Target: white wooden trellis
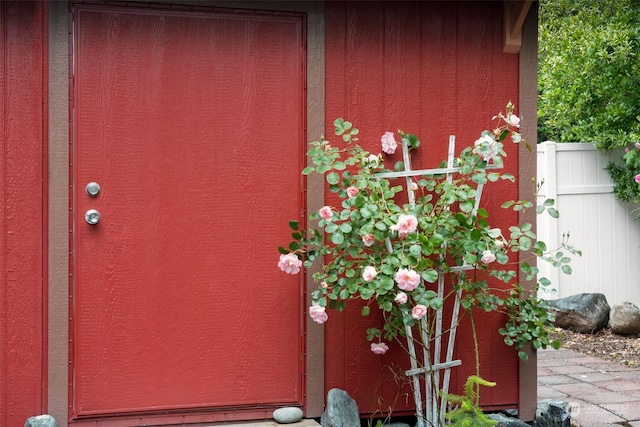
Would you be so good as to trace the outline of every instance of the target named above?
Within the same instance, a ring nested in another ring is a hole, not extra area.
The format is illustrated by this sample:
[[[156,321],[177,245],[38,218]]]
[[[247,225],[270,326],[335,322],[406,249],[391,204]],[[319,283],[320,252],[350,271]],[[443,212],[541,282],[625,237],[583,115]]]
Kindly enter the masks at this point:
[[[460,308],[461,290],[456,290],[450,326],[445,359],[441,361],[442,351],[443,319],[443,309],[436,310],[435,329],[433,335],[433,340],[429,339],[427,318],[423,317],[419,323],[422,346],[422,366],[418,367],[418,355],[416,351],[412,327],[405,326],[408,348],[410,356],[411,369],[406,371],[405,375],[412,378],[412,383],[417,419],[417,427],[425,427],[425,422],[431,427],[444,426],[444,416],[447,402],[440,394],[446,395],[449,390],[451,368],[462,364],[461,360],[453,360],[453,352]],[[454,166],[455,136],[451,135],[449,139],[447,162],[447,168],[411,170],[409,150],[406,142],[403,138],[402,145],[404,171],[379,173],[375,176],[382,178],[394,178],[405,177],[410,207],[415,207],[415,196],[412,187],[412,177],[419,176],[429,176],[445,174],[448,181],[452,181],[453,174],[459,171],[458,167]],[[445,288],[444,284],[445,274],[441,270],[438,275],[438,285],[437,294],[440,299],[444,299]],[[484,184],[478,184],[477,188],[473,215],[478,210]],[[453,266],[450,271],[455,273],[475,269],[472,265]],[[425,399],[423,404],[420,378],[424,374]],[[389,252],[394,251],[388,237],[386,243]],[[497,169],[501,167],[494,165],[487,165],[486,169]],[[431,340],[433,344],[433,355],[431,355]],[[442,378],[442,387],[439,386]]]

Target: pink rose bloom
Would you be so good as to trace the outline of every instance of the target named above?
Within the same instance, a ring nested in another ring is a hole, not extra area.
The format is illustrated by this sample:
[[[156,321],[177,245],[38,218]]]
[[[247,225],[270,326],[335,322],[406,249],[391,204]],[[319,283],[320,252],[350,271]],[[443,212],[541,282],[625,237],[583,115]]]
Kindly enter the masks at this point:
[[[492,262],[496,261],[496,257],[493,253],[493,252],[489,250],[485,250],[482,255],[481,257],[481,261],[485,264],[488,264]]]
[[[395,139],[394,134],[391,132],[385,132],[385,133],[381,138],[382,147],[382,151],[390,155],[395,153],[395,151],[397,147],[397,143]]]
[[[398,222],[394,225],[389,228],[393,231],[397,231],[400,238],[404,238],[408,234],[412,232],[416,231],[418,223],[416,216],[412,214],[406,215],[401,213],[398,218]]]
[[[406,291],[413,291],[420,283],[420,275],[413,270],[400,269],[395,273],[394,279],[398,285],[399,288]]]
[[[379,157],[378,155],[370,154],[367,159],[368,163],[373,167],[378,167],[379,163]]]
[[[333,216],[333,212],[330,206],[323,206],[318,212],[321,217],[326,221],[330,221],[331,220]]]
[[[509,114],[506,120],[509,125],[514,127],[519,128],[520,124],[520,118],[514,114]]]
[[[412,310],[412,317],[415,319],[419,319],[423,318],[426,314],[427,312],[427,308],[425,305],[419,304],[415,306],[414,306]]]
[[[637,174],[634,178],[635,182],[640,184],[640,174]]]
[[[372,282],[370,281],[374,280],[377,275],[377,272],[374,266],[366,266],[363,271],[362,275],[363,279],[367,282]]]
[[[498,149],[495,140],[489,135],[485,135],[480,138],[474,142],[475,147],[488,146],[492,149],[489,154],[483,154],[483,161],[489,161],[490,159],[498,154]]]
[[[320,283],[320,287],[323,289],[327,289],[328,287],[328,285],[326,281],[323,281]]]
[[[418,184],[416,182],[412,181],[411,182],[411,190],[413,191],[417,191],[418,189]]]
[[[290,274],[297,274],[300,270],[302,265],[302,261],[293,253],[289,253],[287,254],[281,254],[279,259],[278,266],[283,272]]]
[[[347,193],[349,197],[354,197],[358,195],[359,191],[357,187],[353,186],[349,186],[347,189]]]
[[[496,238],[494,242],[497,248],[503,248],[505,245],[505,243],[503,239],[501,238]]]
[[[314,301],[309,309],[309,314],[312,319],[313,320],[318,323],[321,324],[325,323],[328,319],[328,316],[325,310],[325,307],[321,306]]]
[[[374,235],[370,233],[369,233],[362,236],[362,240],[365,246],[369,247],[373,245],[374,244],[376,240]]]
[[[383,342],[379,342],[381,343],[371,343],[371,350],[374,354],[378,355],[382,355],[386,353],[389,349],[388,345]]]
[[[406,293],[402,292],[398,292],[395,297],[394,300],[396,303],[400,304],[404,304],[407,302],[408,298]]]

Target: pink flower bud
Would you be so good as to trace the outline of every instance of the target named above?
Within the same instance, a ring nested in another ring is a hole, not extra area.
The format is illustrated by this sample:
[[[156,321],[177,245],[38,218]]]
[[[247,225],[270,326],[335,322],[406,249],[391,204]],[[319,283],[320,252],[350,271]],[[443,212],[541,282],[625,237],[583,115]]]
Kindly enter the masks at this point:
[[[374,280],[378,273],[377,272],[374,266],[366,266],[363,271],[362,275],[363,279],[367,282],[372,282],[370,281]]]
[[[381,343],[371,343],[371,350],[374,354],[378,355],[382,355],[386,353],[389,349],[388,345],[383,342],[379,342]]]
[[[293,253],[289,253],[287,254],[281,254],[279,259],[278,266],[283,272],[290,274],[297,274],[300,270],[302,265],[302,261]]]
[[[330,206],[323,206],[318,212],[318,213],[325,221],[329,221],[331,220],[333,216],[333,212]]]
[[[314,301],[309,309],[309,314],[312,319],[317,323],[321,324],[325,323],[328,319],[328,315],[327,315],[325,307],[321,306]]]
[[[370,233],[369,233],[362,236],[362,240],[365,246],[369,247],[373,245],[374,244],[376,240],[374,235]]]
[[[406,293],[402,292],[398,292],[395,297],[394,300],[396,303],[400,304],[404,304],[407,302],[408,298]]]
[[[406,291],[412,291],[417,288],[420,283],[420,275],[413,270],[409,269],[400,269],[395,273],[394,279],[398,285],[399,288]]]
[[[382,147],[382,151],[390,155],[395,153],[397,147],[397,143],[395,139],[394,134],[391,132],[385,132],[385,133],[381,138]]]
[[[390,231],[397,231],[400,238],[405,238],[408,234],[413,232],[417,230],[418,222],[416,216],[412,214],[407,215],[405,214],[400,214],[398,218],[398,222],[390,227]]]
[[[378,167],[379,165],[379,161],[380,159],[378,155],[377,155],[372,154],[368,156],[367,160],[371,167]]]
[[[488,264],[493,262],[496,261],[496,257],[493,253],[493,252],[489,250],[485,250],[482,255],[481,257],[481,261],[485,264]]]
[[[427,311],[427,307],[425,305],[419,304],[415,306],[414,306],[412,310],[412,317],[417,320],[422,318],[426,315]]]

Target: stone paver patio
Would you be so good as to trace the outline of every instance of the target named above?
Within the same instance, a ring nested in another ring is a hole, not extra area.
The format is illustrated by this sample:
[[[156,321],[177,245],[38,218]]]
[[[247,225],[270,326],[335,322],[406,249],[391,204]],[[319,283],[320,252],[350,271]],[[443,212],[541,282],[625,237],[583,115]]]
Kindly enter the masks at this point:
[[[570,403],[572,411],[572,424],[577,427],[595,427],[613,424],[635,427],[640,427],[640,371],[597,358],[586,356],[568,349],[544,350],[538,352],[538,400],[551,398]]]

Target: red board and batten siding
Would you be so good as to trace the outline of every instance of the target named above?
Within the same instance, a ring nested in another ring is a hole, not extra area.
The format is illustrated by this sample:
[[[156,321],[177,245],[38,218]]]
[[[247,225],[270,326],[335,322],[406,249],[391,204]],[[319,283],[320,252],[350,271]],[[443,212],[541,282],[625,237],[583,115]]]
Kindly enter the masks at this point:
[[[0,137],[3,145],[0,160],[0,245],[2,280],[0,284],[0,426],[22,426],[27,417],[46,410],[46,342],[44,334],[46,330],[45,264],[43,248],[46,217],[44,158],[46,154],[45,122],[46,78],[43,72],[46,66],[46,2],[6,2],[0,4],[0,90],[2,98],[0,105]]]
[[[326,51],[326,133],[330,137],[333,119],[340,117],[350,120],[361,130],[360,143],[369,151],[380,152],[380,136],[386,131],[400,130],[418,135],[423,143],[413,162],[415,168],[435,167],[445,158],[449,135],[456,135],[458,148],[473,143],[481,130],[490,128],[492,115],[503,110],[507,102],[518,103],[518,55],[502,53],[502,30],[503,6],[501,2],[420,2],[394,3],[328,2],[327,6]],[[371,319],[362,319],[357,307],[342,313],[331,312],[326,327],[326,389],[337,387],[348,390],[356,399],[363,414],[391,408],[397,413],[411,408],[411,397],[399,395],[390,375],[392,366],[402,360],[392,356],[379,357],[372,354],[365,336],[365,328],[372,326]],[[518,359],[516,353],[505,345],[497,332],[502,320],[499,316],[480,314],[478,332],[481,349],[481,376],[498,384],[496,388],[483,388],[481,404],[487,408],[517,407],[518,403]],[[497,225],[517,222],[517,216],[498,207],[503,201],[518,197],[517,186],[507,181],[488,185],[482,203],[490,212],[492,223]],[[458,334],[456,357],[463,359],[463,365],[453,370],[453,392],[459,392],[467,376],[474,373],[473,345],[468,318],[463,320]],[[505,172],[518,175],[518,147],[510,143],[505,145],[507,153]],[[381,390],[383,398],[382,404],[375,399]]]

